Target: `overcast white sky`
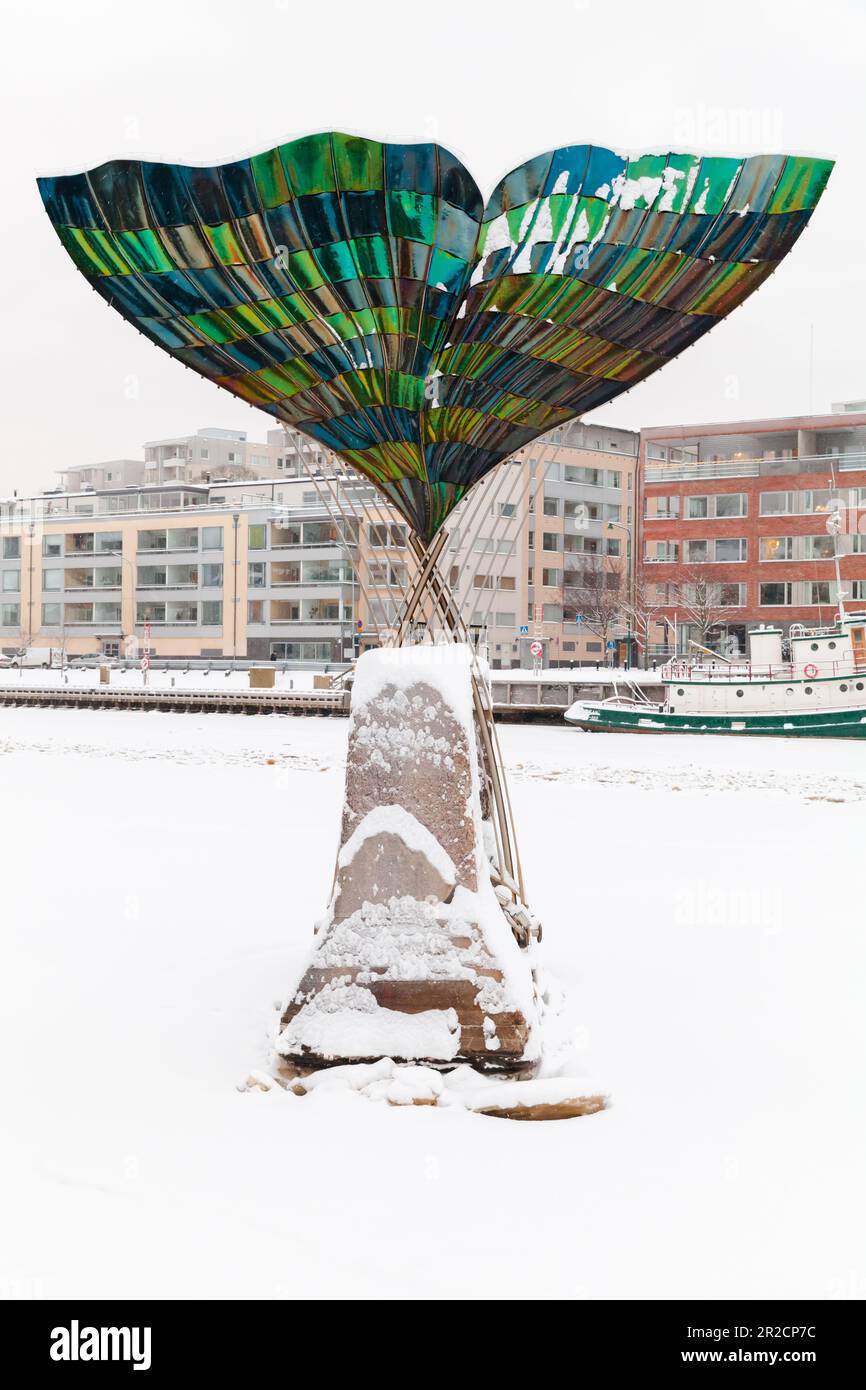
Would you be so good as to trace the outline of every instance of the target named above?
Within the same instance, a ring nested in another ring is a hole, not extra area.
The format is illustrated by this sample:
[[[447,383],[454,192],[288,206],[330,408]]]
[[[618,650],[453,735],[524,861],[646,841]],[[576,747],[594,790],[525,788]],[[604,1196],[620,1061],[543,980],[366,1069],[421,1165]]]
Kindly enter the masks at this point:
[[[363,0],[149,0],[145,7],[126,0],[44,0],[4,8],[0,65],[3,147],[0,224],[4,308],[0,341],[0,491],[54,483],[54,470],[72,463],[139,455],[143,441],[217,424],[263,438],[271,419],[196,377],[142,338],[89,289],[59,245],[36,193],[36,174],[76,171],[120,155],[207,164],[254,153],[306,131],[337,128],[402,142],[435,138],[461,156],[485,192],[520,161],[559,144],[593,141],[625,152],[658,149],[735,154],[777,150],[832,156],[838,164],[809,228],[778,273],[730,318],[668,367],[596,415],[624,427],[826,410],[832,400],[866,395],[864,230],[866,226],[866,6],[862,0],[729,0],[715,7],[688,0],[573,0],[407,3]],[[814,370],[810,396],[810,325],[814,325]]]

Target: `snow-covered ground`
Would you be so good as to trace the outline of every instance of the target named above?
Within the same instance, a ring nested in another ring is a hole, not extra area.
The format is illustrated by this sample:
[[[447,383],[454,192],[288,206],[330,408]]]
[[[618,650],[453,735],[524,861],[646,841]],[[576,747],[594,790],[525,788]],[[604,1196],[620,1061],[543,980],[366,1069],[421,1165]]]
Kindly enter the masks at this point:
[[[604,1297],[865,1297],[863,1177],[866,1154],[866,757],[860,744],[585,735],[563,726],[501,728],[532,905],[545,924],[544,957],[569,992],[575,1012],[574,1071],[594,1074],[614,1096],[610,1111],[553,1124],[513,1124],[454,1110],[391,1107],[348,1094],[239,1093],[235,1085],[265,1059],[272,1004],[291,987],[332,882],[347,723],[282,717],[0,709],[0,845],[0,1106],[0,1294],[20,1296],[591,1298]]]
[[[140,668],[110,668],[110,684],[120,689],[137,690],[145,688],[156,690],[221,691],[248,690],[250,686],[249,670],[213,671],[178,668],[149,670],[146,679]],[[99,667],[70,667],[64,668],[30,668],[22,670],[0,667],[0,688],[13,690],[20,687],[40,688],[96,689],[100,684]],[[314,671],[276,671],[275,688],[282,691],[314,689]]]

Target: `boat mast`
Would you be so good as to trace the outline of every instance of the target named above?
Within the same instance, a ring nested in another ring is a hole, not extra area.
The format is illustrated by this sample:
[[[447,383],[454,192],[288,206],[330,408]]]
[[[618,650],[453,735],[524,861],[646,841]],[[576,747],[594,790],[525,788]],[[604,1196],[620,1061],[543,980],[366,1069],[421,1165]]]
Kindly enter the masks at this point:
[[[833,541],[833,555],[836,578],[838,613],[840,624],[844,623],[846,615],[844,605],[844,592],[842,587],[840,561],[839,542],[839,537],[842,527],[841,505],[831,505],[831,509],[826,521],[826,528]],[[835,466],[830,454],[831,484],[831,490],[835,495],[837,488]],[[834,497],[833,501],[839,501]]]

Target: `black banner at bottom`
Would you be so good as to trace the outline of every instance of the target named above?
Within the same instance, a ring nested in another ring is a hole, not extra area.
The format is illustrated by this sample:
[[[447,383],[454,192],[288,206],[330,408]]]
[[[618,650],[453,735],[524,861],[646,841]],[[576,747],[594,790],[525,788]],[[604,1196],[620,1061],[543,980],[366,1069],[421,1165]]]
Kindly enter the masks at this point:
[[[504,1326],[493,1311],[488,1329],[474,1320],[472,1326],[487,1356],[512,1355],[522,1345],[535,1361],[545,1347],[538,1339],[549,1335],[557,1363],[571,1348],[577,1371],[642,1369],[664,1371],[711,1366],[811,1367],[822,1372],[856,1372],[863,1341],[862,1305],[857,1302],[589,1302],[556,1305],[548,1334],[543,1303],[525,1304],[520,1320]],[[310,1351],[301,1351],[299,1333],[305,1326],[314,1346],[320,1345],[321,1323],[307,1303],[111,1301],[69,1301],[0,1303],[0,1329],[12,1363],[25,1372],[49,1373],[50,1377],[132,1374],[158,1379],[184,1372],[278,1372],[284,1375],[304,1365]],[[338,1315],[340,1351],[348,1355],[355,1317],[364,1347],[382,1336],[390,1351],[405,1338],[407,1349],[417,1355],[420,1337],[429,1351],[453,1323],[444,1323],[438,1332],[430,1313],[424,1315],[422,1332],[416,1317],[392,1321],[364,1306],[354,1315],[344,1301]],[[329,1370],[333,1368],[333,1348],[327,1343]]]

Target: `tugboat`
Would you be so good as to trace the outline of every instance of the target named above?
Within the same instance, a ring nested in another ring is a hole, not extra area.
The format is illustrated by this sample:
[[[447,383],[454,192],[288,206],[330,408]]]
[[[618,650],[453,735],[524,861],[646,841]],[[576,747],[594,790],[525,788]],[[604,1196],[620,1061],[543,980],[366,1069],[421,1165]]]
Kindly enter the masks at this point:
[[[665,700],[655,704],[634,687],[629,697],[618,695],[600,702],[579,701],[566,710],[566,721],[590,731],[669,733],[755,734],[760,736],[866,738],[866,612],[846,614],[842,604],[833,626],[810,629],[795,624],[789,633],[790,659],[783,660],[783,631],[763,625],[749,632],[749,660],[736,662],[700,648],[696,660],[673,659],[659,673],[666,690]]]

